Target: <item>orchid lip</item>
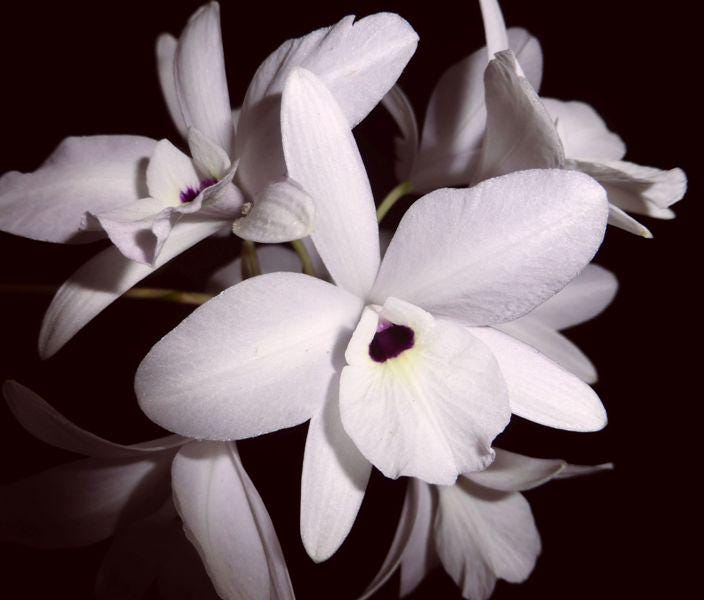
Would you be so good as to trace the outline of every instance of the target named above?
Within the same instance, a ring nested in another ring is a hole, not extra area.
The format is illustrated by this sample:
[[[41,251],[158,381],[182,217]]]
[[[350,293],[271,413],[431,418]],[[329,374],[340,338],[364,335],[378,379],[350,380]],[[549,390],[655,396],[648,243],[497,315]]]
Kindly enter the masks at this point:
[[[382,363],[389,359],[397,357],[403,352],[414,347],[415,335],[413,329],[406,326],[392,323],[384,320],[380,320],[377,330],[369,346],[369,354],[372,359],[377,362]]]
[[[217,183],[217,179],[209,178],[201,181],[197,188],[190,186],[180,192],[179,198],[182,204],[188,203],[192,201],[203,191],[207,188]]]

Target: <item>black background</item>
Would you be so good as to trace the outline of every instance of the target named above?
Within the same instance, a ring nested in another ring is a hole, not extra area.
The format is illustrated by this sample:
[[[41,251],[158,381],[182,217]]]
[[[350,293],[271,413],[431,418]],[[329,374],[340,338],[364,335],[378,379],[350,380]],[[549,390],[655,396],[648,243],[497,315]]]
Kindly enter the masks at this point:
[[[701,209],[697,181],[700,97],[700,43],[695,47],[695,16],[685,2],[650,3],[595,0],[580,2],[504,1],[507,24],[526,27],[541,40],[545,56],[543,95],[590,102],[626,141],[630,161],[665,168],[683,166],[690,178],[690,190],[674,222],[648,221],[656,239],[647,241],[611,228],[596,261],[617,273],[622,287],[611,309],[595,322],[576,328],[570,335],[595,361],[601,375],[597,388],[609,412],[610,424],[602,433],[574,434],[550,430],[516,419],[498,441],[506,447],[538,456],[559,456],[578,463],[616,462],[616,471],[587,479],[556,482],[527,494],[543,538],[543,552],[532,578],[520,587],[499,583],[495,598],[690,597],[699,576],[692,564],[698,555],[694,506],[701,506],[700,467],[687,464],[699,449],[700,362],[699,334]],[[0,40],[3,119],[0,170],[33,171],[63,137],[73,134],[128,133],[179,139],[164,108],[155,72],[153,42],[160,31],[178,32],[199,1],[185,2],[28,3],[3,7]],[[121,442],[135,442],[160,433],[138,410],[132,390],[132,374],[149,347],[188,313],[187,308],[133,300],[117,301],[47,363],[36,358],[36,337],[49,297],[7,294],[0,300],[1,378],[13,378],[33,388],[73,420],[99,434]],[[480,16],[476,3],[337,2],[245,3],[224,1],[221,8],[231,101],[239,105],[256,66],[282,41],[334,22],[346,14],[394,10],[407,18],[420,34],[420,47],[400,80],[421,116],[435,81],[446,67],[483,44]],[[353,598],[373,576],[387,550],[403,494],[403,482],[385,481],[375,473],[357,525],[343,549],[329,562],[317,567],[308,560],[298,538],[298,483],[305,432],[304,426],[240,443],[244,461],[275,519],[298,598]],[[2,589],[12,598],[91,597],[93,578],[108,544],[73,551],[38,551],[4,544]],[[0,282],[58,284],[101,247],[52,245],[0,235]],[[74,458],[35,441],[15,424],[4,405],[0,418],[4,483]],[[394,126],[379,108],[355,131],[378,199],[393,185],[390,151]],[[201,244],[158,274],[154,283],[200,289],[207,269],[237,254],[235,237]],[[419,589],[414,598],[459,598],[450,580],[440,570]],[[395,578],[377,597],[396,597]],[[397,218],[408,204],[401,202],[391,216]]]

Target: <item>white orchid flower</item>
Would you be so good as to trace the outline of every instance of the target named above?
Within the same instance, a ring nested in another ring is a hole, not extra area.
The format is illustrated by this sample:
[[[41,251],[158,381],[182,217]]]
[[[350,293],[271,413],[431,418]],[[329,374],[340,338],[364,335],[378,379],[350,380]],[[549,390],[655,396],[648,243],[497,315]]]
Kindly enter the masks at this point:
[[[389,477],[414,476],[432,483],[451,484],[459,473],[484,469],[494,459],[490,441],[504,428],[512,412],[544,424],[574,430],[598,430],[607,422],[601,402],[589,387],[528,346],[491,327],[522,316],[560,290],[583,269],[600,244],[606,223],[607,205],[602,187],[580,173],[547,170],[518,173],[463,190],[440,190],[416,202],[403,219],[380,265],[378,227],[369,182],[346,118],[321,80],[302,68],[290,75],[282,101],[282,133],[288,173],[315,201],[317,225],[312,238],[336,285],[296,273],[275,273],[244,280],[202,306],[153,347],[138,369],[135,385],[140,405],[149,417],[169,430],[200,439],[225,440],[241,439],[293,426],[310,419],[303,469],[301,518],[303,543],[314,560],[324,560],[337,549],[351,527],[363,497],[372,464]]]
[[[87,545],[115,536],[98,575],[96,594],[99,599],[113,598],[128,589],[134,599],[144,594],[156,579],[165,598],[285,599],[294,597],[281,549],[266,508],[240,461],[234,443],[196,442],[174,435],[140,444],[125,446],[99,438],[67,420],[31,390],[15,382],[5,382],[3,389],[8,405],[21,425],[37,438],[50,445],[90,457],[51,469],[0,489],[0,538],[32,546],[56,548]],[[193,547],[197,550],[210,577],[211,585]]]
[[[491,596],[498,578],[516,584],[525,581],[532,572],[541,549],[541,541],[528,502],[520,492],[532,489],[553,479],[593,473],[612,468],[611,464],[592,466],[573,466],[562,460],[532,458],[496,448],[496,460],[483,472],[465,475],[453,486],[431,486],[417,479],[410,482],[395,537],[382,567],[360,600],[368,598],[376,591],[400,568],[400,596],[405,598],[439,562],[461,590],[463,598],[470,600],[485,600]]]
[[[674,217],[669,207],[682,198],[686,190],[686,176],[681,169],[662,170],[622,161],[626,148],[618,136],[609,131],[594,110],[584,103],[542,99],[537,96],[542,73],[542,54],[538,41],[522,29],[506,29],[498,3],[494,0],[480,0],[488,45],[447,70],[436,86],[427,109],[422,136],[417,135],[419,130],[411,104],[397,85],[382,101],[399,126],[402,137],[397,142],[397,177],[420,193],[441,187],[475,183],[494,176],[529,168],[562,168],[583,171],[596,179],[606,188],[610,204],[609,223],[645,237],[652,237],[647,228],[623,211],[666,219]]]
[[[302,37],[285,42],[261,64],[250,84],[241,110],[233,117],[226,80],[218,3],[209,3],[193,14],[179,39],[164,34],[158,41],[157,51],[160,79],[169,110],[178,129],[186,136],[192,156],[188,157],[164,139],[160,142],[137,136],[98,136],[66,139],[41,168],[31,174],[7,173],[0,181],[0,230],[40,240],[64,243],[95,240],[97,227],[105,231],[117,247],[106,249],[76,271],[57,293],[46,314],[39,340],[40,355],[46,358],[60,349],[74,334],[115,299],[172,258],[228,225],[240,236],[253,241],[278,242],[302,238],[310,233],[314,219],[311,200],[286,176],[280,139],[279,108],[282,85],[291,69],[301,64],[318,74],[336,95],[352,127],[362,120],[392,86],[416,49],[418,37],[407,22],[393,13],[378,13],[355,22],[352,16]]]

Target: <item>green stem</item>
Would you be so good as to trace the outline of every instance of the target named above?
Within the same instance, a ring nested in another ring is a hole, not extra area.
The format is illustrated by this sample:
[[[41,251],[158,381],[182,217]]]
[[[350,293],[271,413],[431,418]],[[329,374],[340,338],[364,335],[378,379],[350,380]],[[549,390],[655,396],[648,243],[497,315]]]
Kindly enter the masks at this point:
[[[290,243],[301,261],[303,273],[315,277],[317,276],[309,253],[302,240],[295,240]]]
[[[243,280],[262,274],[254,242],[245,239],[242,246],[241,263],[241,275]]]
[[[409,181],[403,181],[391,190],[378,207],[376,213],[378,222],[381,222],[382,220],[398,200],[412,191],[412,183]]]

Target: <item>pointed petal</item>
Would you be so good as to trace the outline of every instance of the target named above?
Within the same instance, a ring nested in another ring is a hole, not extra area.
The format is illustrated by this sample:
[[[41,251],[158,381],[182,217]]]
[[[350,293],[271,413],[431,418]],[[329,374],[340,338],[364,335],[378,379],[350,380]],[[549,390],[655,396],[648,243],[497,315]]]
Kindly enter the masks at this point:
[[[613,226],[617,227],[631,233],[651,240],[653,236],[649,229],[618,207],[610,203],[609,208],[609,212],[608,223]]]
[[[147,161],[154,149],[156,141],[138,136],[87,136],[66,138],[39,169],[31,173],[8,172],[0,178],[0,230],[17,235],[43,241],[70,243],[91,241],[101,236],[79,231],[85,211],[101,212],[131,203],[145,195],[144,176]]]
[[[275,273],[249,279],[229,289],[200,307],[151,349],[137,371],[135,385],[140,406],[151,419],[168,429],[199,439],[241,439],[296,425],[310,418],[328,395],[336,392],[331,386],[342,359],[342,352],[362,308],[360,300],[328,283],[301,274]]]
[[[226,152],[219,146],[212,142],[202,133],[194,127],[190,127],[188,130],[187,138],[191,155],[194,163],[202,179],[209,179],[220,180],[230,168],[231,162]]]
[[[150,196],[166,205],[179,206],[182,202],[181,197],[182,193],[189,189],[196,190],[200,189],[200,179],[190,158],[166,139],[158,141],[147,169],[147,185]]]
[[[315,217],[315,209],[314,202],[302,187],[292,179],[284,178],[267,186],[255,199],[250,210],[245,217],[236,220],[233,224],[233,233],[244,239],[264,243],[276,243],[292,241],[306,237],[311,234],[314,229]]]
[[[609,471],[614,469],[614,463],[604,463],[597,465],[577,465],[567,464],[564,469],[557,474],[555,478],[562,479],[569,478],[578,476],[589,475],[605,471]]]
[[[531,346],[553,361],[585,382],[591,384],[597,381],[597,370],[589,359],[575,344],[552,328],[544,324],[531,313],[515,321],[495,326],[497,329]]]
[[[77,270],[58,290],[45,314],[39,338],[39,353],[42,358],[47,358],[54,354],[78,332],[86,324],[125,292],[171,259],[203,239],[219,230],[223,226],[221,221],[204,221],[196,218],[192,220],[184,219],[175,226],[157,258],[153,267],[132,261],[124,257],[117,248],[108,248],[94,257]]]
[[[344,430],[340,419],[338,397],[334,394],[311,419],[307,435],[302,474],[300,527],[303,544],[309,556],[316,562],[321,562],[331,557],[345,540],[353,525],[362,502],[371,471],[371,465],[360,453]]]
[[[263,245],[257,247],[257,256],[262,274],[281,272],[288,272],[301,273],[301,263],[295,252],[285,247],[277,245]],[[218,293],[242,281],[241,258],[238,258],[218,270],[210,278],[207,286],[210,291]]]
[[[419,136],[417,120],[409,99],[398,85],[394,85],[388,93],[382,99],[382,103],[397,124],[401,135],[395,139],[395,146],[396,162],[395,173],[398,181],[404,181],[410,178],[419,145]]]
[[[436,548],[444,568],[462,590],[463,597],[475,600],[486,600],[491,594],[498,578],[514,583],[522,582],[531,574],[541,549],[540,538],[528,503],[520,493],[502,493],[483,488],[466,479],[461,479],[456,486],[438,487],[439,501],[436,523]]]
[[[571,431],[595,431],[603,428],[607,422],[605,410],[596,393],[586,384],[551,361],[529,346],[492,328],[471,328],[471,333],[489,347],[498,363],[509,390],[509,398],[512,412],[517,415],[543,425]]]
[[[560,170],[534,170],[495,178],[468,189],[448,189],[435,191],[415,202],[405,214],[387,251],[371,295],[372,300],[380,305],[391,294],[413,303],[436,315],[449,317],[473,324],[488,324],[513,320],[545,301],[578,274],[593,256],[603,239],[607,209],[604,190],[591,178]]]
[[[223,598],[261,600],[293,598],[293,592],[282,552],[273,525],[260,496],[241,464],[237,451],[233,444],[204,442],[186,445],[174,459],[172,473],[174,501],[183,521],[186,534],[199,552],[218,594]]]
[[[159,80],[163,96],[170,116],[175,126],[181,135],[186,139],[187,133],[187,127],[182,114],[177,94],[175,79],[175,71],[174,64],[177,45],[177,39],[170,34],[162,34],[157,38],[156,51],[157,67]]]
[[[496,456],[494,462],[484,471],[465,475],[471,481],[489,489],[506,492],[515,492],[528,490],[539,486],[560,475],[567,465],[565,461],[558,459],[542,459],[530,457],[495,448]]]
[[[298,69],[291,74],[283,95],[281,118],[284,150],[289,176],[298,182],[314,201],[316,214],[315,229],[311,236],[327,268],[338,285],[363,298],[370,290],[379,266],[379,239],[374,202],[364,166],[348,123],[332,95],[319,78],[309,71]]]
[[[619,160],[626,154],[626,147],[622,139],[616,134],[610,131],[603,120],[591,106],[583,102],[573,101],[567,102],[549,98],[541,98],[543,104],[549,113],[555,125],[563,145],[565,154],[568,158],[599,161],[608,160]]]
[[[488,59],[492,60],[495,54],[508,49],[508,37],[504,19],[499,4],[497,0],[479,0],[482,16],[486,40]]]
[[[484,469],[493,459],[492,440],[507,424],[510,416],[503,379],[491,353],[463,327],[446,321],[435,320],[425,311],[397,299],[389,298],[379,318],[412,329],[413,335],[412,346],[381,363],[372,358],[370,344],[378,331],[379,315],[367,308],[346,351],[348,366],[343,369],[340,390],[340,410],[345,429],[364,456],[387,477],[412,476],[431,483],[447,485],[453,483],[459,473]]]
[[[79,427],[64,417],[30,389],[14,381],[6,381],[3,385],[3,393],[11,411],[20,424],[32,435],[45,443],[72,452],[96,458],[114,459],[143,456],[145,452],[159,452],[174,448],[186,442],[186,439],[179,436],[171,435],[141,444],[125,445],[117,444],[99,437]]]
[[[554,329],[559,330],[578,325],[595,317],[603,311],[612,301],[618,289],[618,282],[614,274],[598,265],[591,263],[581,273],[559,292],[538,307],[530,313],[531,317]]]
[[[116,529],[153,512],[167,499],[170,492],[169,471],[172,453],[157,453],[141,460],[127,459],[118,460],[84,459],[48,470],[0,489],[0,539],[34,546],[55,548],[88,545],[109,537]]]
[[[181,109],[186,125],[195,127],[214,143],[230,154],[234,143],[234,129],[225,70],[220,21],[220,9],[217,2],[210,2],[199,9],[191,16],[178,41],[175,57],[175,82]]]

